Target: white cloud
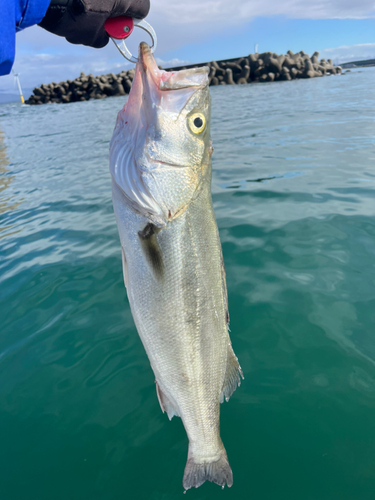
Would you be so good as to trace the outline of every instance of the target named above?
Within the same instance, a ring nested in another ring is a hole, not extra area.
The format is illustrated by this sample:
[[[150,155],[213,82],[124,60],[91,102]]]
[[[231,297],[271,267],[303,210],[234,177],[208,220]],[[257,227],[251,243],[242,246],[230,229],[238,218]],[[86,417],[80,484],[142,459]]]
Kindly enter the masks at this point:
[[[352,19],[375,18],[375,4],[373,0],[362,0],[358,3],[351,0],[313,0],[308,2],[304,0],[264,0],[260,1],[250,0],[230,0],[193,0],[185,1],[155,0],[152,4],[152,13],[160,15],[177,24],[208,23],[224,23],[229,25],[260,16],[283,15],[290,18],[309,19]]]
[[[64,39],[53,35],[38,27],[32,27],[17,35],[17,53],[13,71],[19,73],[21,84],[24,89],[31,89],[43,83],[57,82],[78,77],[81,72],[99,74],[114,72],[118,73],[124,69],[130,69],[133,65],[121,57],[112,43],[100,50],[70,44]],[[0,92],[14,92],[14,80],[13,75],[0,77]],[[46,53],[47,50],[54,53]]]
[[[151,12],[147,19],[153,26],[158,36],[158,44],[157,55],[163,59],[163,54],[192,43],[203,43],[213,35],[222,32],[226,35],[236,26],[240,26],[259,16],[274,16],[281,15],[289,18],[316,19],[375,18],[375,0],[362,0],[358,3],[351,0],[285,0],[234,0],[228,1],[218,0],[151,0]],[[131,66],[119,54],[111,43],[103,49],[99,50],[69,44],[64,38],[55,36],[38,27],[33,27],[17,34],[17,55],[14,69],[21,74],[21,81],[24,87],[28,88],[44,83],[75,78],[81,72],[99,74],[113,71],[118,72]],[[321,57],[336,57],[338,62],[342,62],[348,58],[360,59],[366,57],[370,52],[370,48],[355,46],[353,50],[338,48],[335,55]],[[144,38],[142,30],[135,30],[129,41],[130,50],[135,51],[140,40]],[[1,77],[0,82],[0,91],[13,90],[13,77]],[[162,65],[171,66],[188,63],[186,61],[164,61],[160,60]],[[200,60],[195,53],[195,60]]]
[[[181,60],[177,58],[170,59],[168,60],[164,60],[160,58],[156,57],[155,59],[158,65],[160,65],[164,68],[166,68],[178,66],[182,66],[190,64],[190,61],[186,60]]]
[[[334,48],[329,48],[325,49],[320,52],[320,57],[323,58],[328,59],[328,58],[332,59],[335,64],[342,64],[342,63],[360,60],[375,59],[375,43],[367,43],[365,44],[358,44],[350,46],[342,46]]]

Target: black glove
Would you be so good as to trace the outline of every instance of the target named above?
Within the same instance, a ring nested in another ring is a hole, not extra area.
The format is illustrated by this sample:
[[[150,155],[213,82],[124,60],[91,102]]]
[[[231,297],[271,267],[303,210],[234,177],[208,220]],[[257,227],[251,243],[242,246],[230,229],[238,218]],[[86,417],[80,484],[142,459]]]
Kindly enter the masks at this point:
[[[107,18],[123,15],[135,18],[144,18],[148,13],[150,6],[149,0],[52,0],[43,20],[38,25],[57,35],[65,37],[68,42],[75,44],[81,44],[97,48],[101,48],[108,44],[109,38],[104,28],[104,24]]]

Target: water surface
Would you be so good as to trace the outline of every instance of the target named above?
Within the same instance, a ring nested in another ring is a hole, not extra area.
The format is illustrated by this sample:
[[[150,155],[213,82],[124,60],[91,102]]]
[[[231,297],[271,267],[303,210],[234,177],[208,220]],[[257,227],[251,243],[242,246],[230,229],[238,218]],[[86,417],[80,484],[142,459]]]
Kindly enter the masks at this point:
[[[234,486],[228,490],[209,483],[186,494],[198,500],[250,498],[254,500],[373,500],[375,493],[375,116],[374,68],[335,77],[212,89],[213,197],[226,265],[233,345],[246,379],[222,410],[222,435],[234,474]],[[182,479],[188,441],[180,420],[162,414],[156,397],[153,374],[133,323],[122,279],[120,246],[112,206],[107,153],[116,115],[125,100],[120,97],[100,101],[31,107],[9,104],[0,106],[0,497],[5,500],[121,500],[170,500],[183,497]]]

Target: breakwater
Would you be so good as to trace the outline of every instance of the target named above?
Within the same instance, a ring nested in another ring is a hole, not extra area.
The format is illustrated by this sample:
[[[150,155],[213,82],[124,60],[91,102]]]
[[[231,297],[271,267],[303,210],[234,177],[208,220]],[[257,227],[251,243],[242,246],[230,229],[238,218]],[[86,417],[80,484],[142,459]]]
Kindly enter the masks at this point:
[[[334,66],[331,59],[319,59],[319,53],[315,52],[311,57],[302,51],[295,54],[290,50],[284,56],[269,52],[258,54],[251,54],[245,57],[223,60],[172,68],[167,68],[170,71],[205,66],[209,66],[209,86],[256,83],[260,82],[285,81],[300,78],[311,78],[339,74],[343,71],[340,66]],[[58,83],[43,84],[39,87],[34,88],[33,93],[25,103],[35,105],[49,103],[64,103],[106,98],[110,96],[119,96],[128,94],[130,90],[135,71],[134,68],[117,74],[112,73],[98,76],[81,74],[77,79]]]

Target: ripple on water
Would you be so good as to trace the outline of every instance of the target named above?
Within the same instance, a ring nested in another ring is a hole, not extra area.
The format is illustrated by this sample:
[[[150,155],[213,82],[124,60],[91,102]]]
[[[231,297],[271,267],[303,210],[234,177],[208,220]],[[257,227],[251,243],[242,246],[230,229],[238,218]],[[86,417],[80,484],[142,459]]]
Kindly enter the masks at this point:
[[[375,489],[374,426],[375,349],[373,339],[375,319],[374,124],[375,94],[373,69],[337,77],[257,85],[212,88],[213,200],[223,247],[228,286],[232,341],[246,378],[221,413],[222,434],[235,476],[235,495],[243,497],[336,500],[371,500]],[[113,98],[100,101],[35,107],[13,104],[0,106],[0,434],[1,492],[4,499],[36,497],[40,500],[96,498],[112,500],[121,498],[156,499],[176,498],[181,492],[181,480],[188,445],[180,421],[162,415],[155,393],[152,371],[133,323],[122,280],[120,247],[112,208],[107,149],[117,113],[125,98]],[[217,489],[207,485],[195,493],[201,498],[216,499]]]

